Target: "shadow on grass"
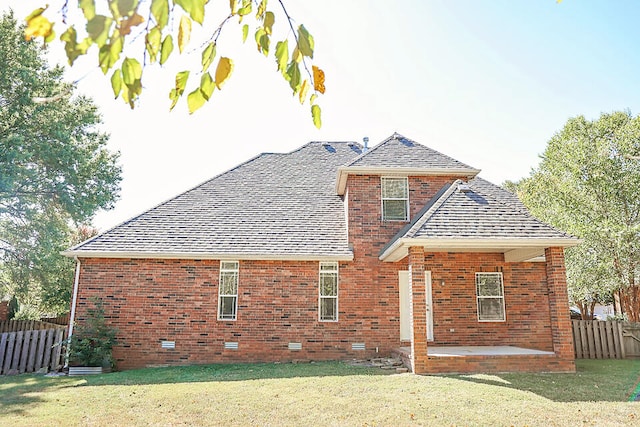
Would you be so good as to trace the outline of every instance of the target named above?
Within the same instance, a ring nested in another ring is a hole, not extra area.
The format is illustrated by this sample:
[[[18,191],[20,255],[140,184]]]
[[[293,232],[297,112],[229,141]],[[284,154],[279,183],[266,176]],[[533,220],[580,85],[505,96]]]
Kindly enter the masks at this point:
[[[6,376],[0,377],[0,415],[5,414],[14,414],[21,415],[26,413],[27,409],[31,406],[42,403],[46,400],[40,396],[53,394],[62,389],[80,384],[82,380],[63,376],[57,377],[51,377],[33,374],[22,374],[24,375]]]
[[[307,377],[345,376],[360,375],[386,375],[391,372],[377,368],[352,365],[345,362],[313,362],[311,363],[265,363],[197,365],[178,367],[140,369],[95,376],[84,377],[87,385],[125,385],[134,384],[138,385],[195,382],[228,381],[239,381],[263,379],[277,379]]]
[[[577,371],[575,374],[545,373],[480,374],[472,375],[456,375],[454,378],[470,382],[511,388],[523,391],[527,391],[557,402],[577,402],[590,401],[613,402],[628,401],[640,381],[640,360],[576,360]]]
[[[45,401],[41,396],[54,394],[58,391],[69,387],[167,384],[178,383],[240,381],[264,379],[282,379],[287,378],[368,375],[387,375],[392,372],[378,368],[355,366],[345,362],[315,362],[311,363],[267,363],[199,365],[176,367],[139,369],[98,375],[71,377],[65,376],[51,377],[33,374],[26,374],[0,378],[0,414],[25,414],[28,407]]]

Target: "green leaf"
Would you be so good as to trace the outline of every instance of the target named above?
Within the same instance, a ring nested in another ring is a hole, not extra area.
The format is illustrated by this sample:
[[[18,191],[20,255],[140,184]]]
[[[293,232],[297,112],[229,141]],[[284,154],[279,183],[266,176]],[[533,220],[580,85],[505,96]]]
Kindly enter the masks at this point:
[[[285,78],[289,83],[292,90],[294,94],[298,92],[300,85],[301,75],[299,65],[295,61],[291,61],[286,71]]]
[[[237,12],[238,15],[243,16],[248,15],[252,10],[252,5],[251,0],[242,0],[242,6]]]
[[[134,11],[137,6],[138,2],[138,0],[117,0],[116,5],[117,3],[117,9],[120,17],[128,16]]]
[[[309,85],[308,80],[305,79],[302,84],[299,93],[299,99],[301,104],[303,104],[305,100],[310,86]]]
[[[128,57],[124,59],[122,66],[122,79],[124,83],[128,86],[135,85],[136,81],[140,81],[142,74],[142,69],[141,64],[134,58],[130,58]]]
[[[161,36],[162,36],[160,28],[156,26],[148,32],[145,39],[146,41],[146,49],[149,54],[150,63],[154,63],[156,61],[161,48]]]
[[[201,63],[202,65],[202,72],[207,72],[216,55],[216,45],[213,41],[207,45],[207,47],[203,50],[202,55]]]
[[[104,46],[107,40],[113,20],[111,18],[101,15],[97,15],[87,22],[86,29],[89,36],[96,44],[100,49]]]
[[[244,24],[242,29],[243,35],[243,39],[242,37],[243,43],[246,41],[248,34],[249,28],[248,24]]]
[[[233,61],[229,58],[225,57],[221,57],[218,63],[215,74],[215,80],[217,88],[221,89],[224,83],[228,80],[231,75],[234,66]]]
[[[151,12],[158,26],[162,29],[167,25],[169,18],[169,7],[168,0],[153,0],[151,6]]]
[[[305,28],[303,24],[298,27],[298,44],[297,46],[301,54],[308,57],[313,58],[314,42],[313,38]]]
[[[321,120],[321,111],[320,107],[316,104],[315,104],[311,106],[311,111],[313,122],[316,127],[316,128],[320,129],[322,125]]]
[[[210,74],[208,73],[204,73],[201,78],[200,89],[206,101],[210,101],[209,100],[215,88],[215,83]]]
[[[95,17],[95,0],[79,0],[78,2],[78,6],[83,12],[84,16],[87,21],[89,21]]]
[[[275,53],[278,71],[284,73],[287,67],[289,51],[288,53],[288,42],[286,39],[283,41],[281,41],[276,44],[276,51]]]
[[[270,12],[266,12],[264,20],[264,24],[265,32],[270,35],[272,34],[272,29],[275,21],[275,17],[274,13],[269,11]]]
[[[85,53],[87,49],[83,50],[78,48],[76,29],[72,25],[60,36],[60,40],[65,42],[65,50],[68,60],[69,64],[72,65],[77,57]]]
[[[169,96],[172,101],[170,108],[171,111],[178,102],[179,98],[183,95],[190,72],[188,71],[183,71],[176,74],[175,81],[175,88],[171,90]]]
[[[122,88],[122,79],[121,70],[119,69],[115,69],[112,75],[111,79],[111,83],[115,98],[118,98]]]
[[[256,15],[256,19],[261,20],[263,19],[266,11],[267,4],[267,0],[261,0],[261,1],[257,9]]]
[[[256,31],[255,38],[257,45],[258,51],[263,53],[266,57],[268,55],[270,40],[263,27],[261,27]]]
[[[185,15],[183,15],[180,20],[178,36],[178,45],[180,53],[182,53],[188,44],[190,38],[192,26],[191,19]]]
[[[188,95],[187,100],[188,109],[190,114],[191,114],[203,106],[206,101],[201,90],[198,88],[192,92]]]
[[[112,43],[103,45],[99,51],[99,65],[102,70],[104,74],[116,64],[119,58],[122,51],[123,45],[123,40],[121,37],[117,37]]]
[[[188,13],[192,20],[202,25],[204,19],[205,13],[205,6],[208,0],[174,0],[174,3],[180,6]]]
[[[172,36],[171,35],[167,35],[163,41],[162,44],[160,58],[160,64],[163,65],[168,59],[172,52],[174,47],[173,44]]]

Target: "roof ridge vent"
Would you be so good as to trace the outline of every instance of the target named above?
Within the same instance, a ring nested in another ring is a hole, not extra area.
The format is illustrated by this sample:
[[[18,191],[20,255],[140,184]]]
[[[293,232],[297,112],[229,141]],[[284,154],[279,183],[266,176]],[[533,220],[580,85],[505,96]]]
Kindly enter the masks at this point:
[[[472,190],[470,186],[467,183],[463,182],[459,182],[457,188],[458,192],[463,193],[468,193],[472,192]]]

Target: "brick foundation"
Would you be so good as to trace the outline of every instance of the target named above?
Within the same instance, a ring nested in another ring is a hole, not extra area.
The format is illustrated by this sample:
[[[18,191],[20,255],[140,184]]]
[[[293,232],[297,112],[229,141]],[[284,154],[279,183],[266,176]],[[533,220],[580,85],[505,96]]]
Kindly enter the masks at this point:
[[[494,373],[517,372],[575,372],[575,365],[571,362],[553,355],[511,355],[507,356],[475,356],[453,357],[428,357],[425,373],[430,374]]]

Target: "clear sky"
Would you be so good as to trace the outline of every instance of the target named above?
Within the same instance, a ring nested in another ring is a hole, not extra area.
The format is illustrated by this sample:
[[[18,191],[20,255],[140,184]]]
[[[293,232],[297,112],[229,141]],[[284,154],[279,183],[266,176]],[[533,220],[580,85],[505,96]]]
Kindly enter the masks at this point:
[[[571,116],[583,115],[593,120],[603,112],[626,110],[638,115],[640,108],[640,1],[545,0],[398,0],[285,0],[289,13],[315,36],[315,62],[325,70],[327,92],[319,100],[324,115],[321,131],[312,126],[308,105],[301,106],[277,71],[272,59],[256,54],[251,35],[245,45],[240,44],[240,27],[232,24],[225,36],[229,43],[218,48],[218,54],[234,58],[236,70],[222,91],[216,91],[211,102],[191,116],[183,103],[170,114],[168,95],[177,68],[149,72],[142,82],[146,88],[139,106],[133,111],[120,100],[114,100],[108,80],[101,75],[94,56],[70,70],[67,77],[79,80],[78,91],[94,98],[104,116],[104,129],[111,134],[109,147],[120,151],[123,176],[121,196],[114,210],[97,214],[94,225],[105,230],[262,152],[288,152],[312,140],[360,141],[367,135],[374,146],[395,131],[482,170],[481,176],[495,183],[527,177],[549,140]],[[19,18],[48,1],[30,0],[19,1],[0,0],[0,12],[13,6]],[[52,62],[63,62],[60,52],[51,51]],[[276,19],[276,28],[284,25]],[[271,9],[279,6],[272,0]]]

